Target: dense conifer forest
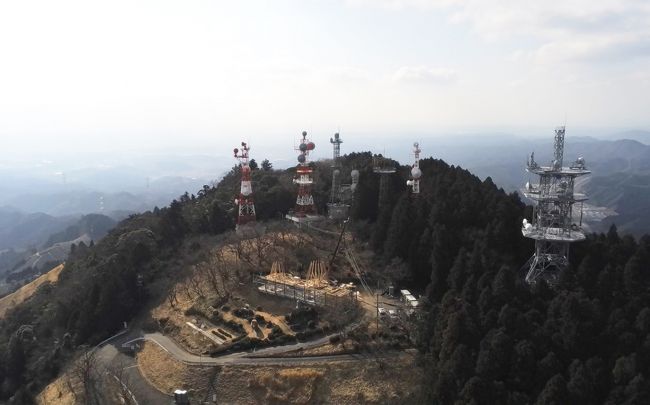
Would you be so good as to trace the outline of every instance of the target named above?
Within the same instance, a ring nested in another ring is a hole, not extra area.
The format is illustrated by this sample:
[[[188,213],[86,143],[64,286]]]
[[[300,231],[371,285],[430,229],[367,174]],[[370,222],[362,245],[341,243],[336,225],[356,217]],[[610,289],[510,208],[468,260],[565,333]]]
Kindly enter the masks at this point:
[[[356,168],[362,173],[351,211],[351,229],[357,239],[374,251],[377,259],[385,263],[400,262],[406,269],[399,283],[422,294],[425,308],[416,337],[422,365],[427,369],[428,382],[422,387],[427,403],[452,404],[595,404],[650,404],[650,236],[637,239],[619,235],[614,227],[606,234],[590,234],[586,242],[574,245],[571,257],[572,267],[554,290],[542,283],[531,287],[525,284],[520,269],[534,249],[520,234],[521,220],[531,212],[516,194],[506,194],[489,179],[482,181],[467,171],[434,159],[421,159],[423,177],[420,196],[412,197],[404,185],[410,167],[401,166],[380,196],[379,177],[373,173],[371,153],[354,153],[344,156],[342,174]],[[13,397],[16,403],[26,403],[43,385],[52,380],[79,345],[94,345],[113,333],[145,306],[149,296],[146,286],[171,267],[185,237],[203,234],[218,235],[234,228],[233,197],[238,187],[238,168],[234,168],[214,187],[206,186],[195,195],[186,194],[166,207],[130,217],[94,246],[76,245],[57,285],[45,285],[33,297],[0,320],[0,402]],[[256,206],[260,220],[278,219],[294,205],[293,169],[275,171],[266,160],[253,173]],[[314,196],[320,212],[324,212],[331,180],[328,162],[317,162]]]

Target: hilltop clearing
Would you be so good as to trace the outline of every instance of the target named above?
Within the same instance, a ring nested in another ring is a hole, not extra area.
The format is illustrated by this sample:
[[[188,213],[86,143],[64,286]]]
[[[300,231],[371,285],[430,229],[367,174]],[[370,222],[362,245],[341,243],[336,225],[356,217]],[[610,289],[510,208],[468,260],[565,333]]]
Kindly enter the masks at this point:
[[[349,319],[342,319],[336,308],[314,310],[301,321],[288,322],[287,316],[299,313],[294,300],[280,298],[261,293],[254,281],[250,271],[269,272],[274,264],[282,263],[290,274],[305,277],[311,259],[326,258],[333,240],[310,233],[299,232],[292,226],[282,223],[268,223],[267,234],[244,240],[239,239],[231,235],[216,245],[207,238],[190,240],[190,246],[201,246],[199,257],[180,272],[183,276],[177,275],[172,285],[167,288],[165,297],[150,311],[154,327],[177,340],[185,349],[193,353],[214,354],[234,348],[250,345],[284,344],[316,334],[323,334],[334,327],[342,326],[354,319],[355,313],[351,313]],[[340,257],[328,275],[339,280],[349,280],[350,272]]]

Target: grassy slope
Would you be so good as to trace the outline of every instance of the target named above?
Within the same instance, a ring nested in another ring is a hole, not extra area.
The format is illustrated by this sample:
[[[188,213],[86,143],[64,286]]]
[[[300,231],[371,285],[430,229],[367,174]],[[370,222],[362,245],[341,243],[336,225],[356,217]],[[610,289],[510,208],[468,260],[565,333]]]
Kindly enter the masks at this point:
[[[0,318],[4,317],[6,312],[27,300],[37,291],[40,286],[47,282],[56,283],[60,274],[64,267],[64,265],[59,265],[21,288],[13,293],[1,299],[0,300]]]

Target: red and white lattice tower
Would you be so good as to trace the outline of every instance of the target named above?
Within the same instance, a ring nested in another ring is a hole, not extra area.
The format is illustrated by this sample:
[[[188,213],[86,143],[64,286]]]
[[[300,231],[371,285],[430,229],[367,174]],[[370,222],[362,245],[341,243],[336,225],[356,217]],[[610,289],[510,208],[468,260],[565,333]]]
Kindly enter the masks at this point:
[[[413,154],[414,152],[415,161],[413,165],[412,164],[411,175],[412,179],[407,181],[407,186],[412,187],[412,193],[415,195],[419,194],[420,190],[420,181],[422,174],[422,172],[419,166],[420,156],[421,150],[419,147],[419,143],[415,141],[414,146]]]
[[[313,197],[311,193],[311,189],[313,182],[312,175],[313,171],[309,164],[308,159],[309,153],[315,149],[315,144],[307,139],[307,132],[303,131],[300,143],[296,149],[299,153],[298,158],[298,164],[295,177],[293,182],[299,186],[294,215],[297,217],[304,217],[308,215],[317,215]]]
[[[241,168],[241,184],[239,197],[235,199],[235,203],[238,207],[237,227],[249,224],[254,224],[256,221],[256,216],[251,179],[251,169],[249,163],[249,147],[246,142],[241,142],[241,150],[237,148],[234,149],[234,157],[239,160]]]

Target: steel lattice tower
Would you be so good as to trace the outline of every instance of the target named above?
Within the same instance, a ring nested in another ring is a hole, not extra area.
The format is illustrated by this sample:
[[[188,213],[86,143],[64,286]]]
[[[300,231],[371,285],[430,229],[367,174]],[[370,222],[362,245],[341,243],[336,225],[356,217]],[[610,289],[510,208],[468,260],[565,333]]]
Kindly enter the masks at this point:
[[[336,167],[340,166],[340,160],[339,162],[340,154],[340,146],[343,141],[340,137],[340,135],[338,132],[334,134],[334,138],[330,138],[330,143],[332,143],[333,147],[333,167]]]
[[[381,205],[386,199],[386,193],[388,193],[388,184],[390,177],[388,177],[396,172],[396,167],[391,163],[389,159],[384,158],[381,154],[373,158],[373,172],[380,175],[380,183],[379,198],[380,212],[381,210]]]
[[[591,173],[586,168],[584,159],[580,157],[568,167],[563,167],[565,127],[559,127],[555,130],[554,153],[554,158],[550,166],[540,166],[534,159],[534,153],[531,153],[527,163],[527,172],[539,175],[539,183],[534,185],[527,183],[523,191],[523,195],[537,203],[533,208],[532,224],[523,219],[522,235],[535,240],[535,252],[523,268],[527,271],[526,280],[531,285],[544,278],[551,286],[558,281],[560,273],[569,266],[568,256],[570,243],[585,240],[585,235],[581,227],[582,223],[582,203],[588,199],[584,194],[574,193],[575,178]],[[573,207],[575,203],[580,203],[580,219],[579,224],[573,223]]]
[[[256,223],[256,214],[253,196],[251,177],[251,171],[249,163],[249,147],[246,142],[241,142],[241,150],[237,148],[234,149],[234,157],[239,160],[241,169],[241,184],[239,197],[235,199],[235,203],[238,207],[237,228],[244,225]]]
[[[340,133],[335,133],[334,138],[330,138],[330,142],[333,146],[332,179],[332,183],[329,203],[328,204],[328,217],[331,219],[343,219],[347,218],[350,205],[346,202],[345,191],[349,189],[349,185],[341,185],[341,178],[340,146],[343,141],[340,137]]]
[[[313,182],[312,176],[313,170],[309,165],[308,158],[310,151],[315,150],[315,144],[307,139],[307,132],[303,130],[301,141],[296,151],[299,151],[298,160],[298,164],[295,177],[293,182],[299,186],[294,215],[299,218],[309,215],[317,215],[313,197],[311,193],[311,189]]]
[[[412,167],[411,171],[411,175],[412,179],[407,181],[407,186],[412,187],[412,193],[417,196],[420,192],[420,179],[422,175],[422,171],[419,167],[420,156],[421,150],[419,147],[419,143],[415,142],[413,145],[415,150],[413,150],[415,161]]]

